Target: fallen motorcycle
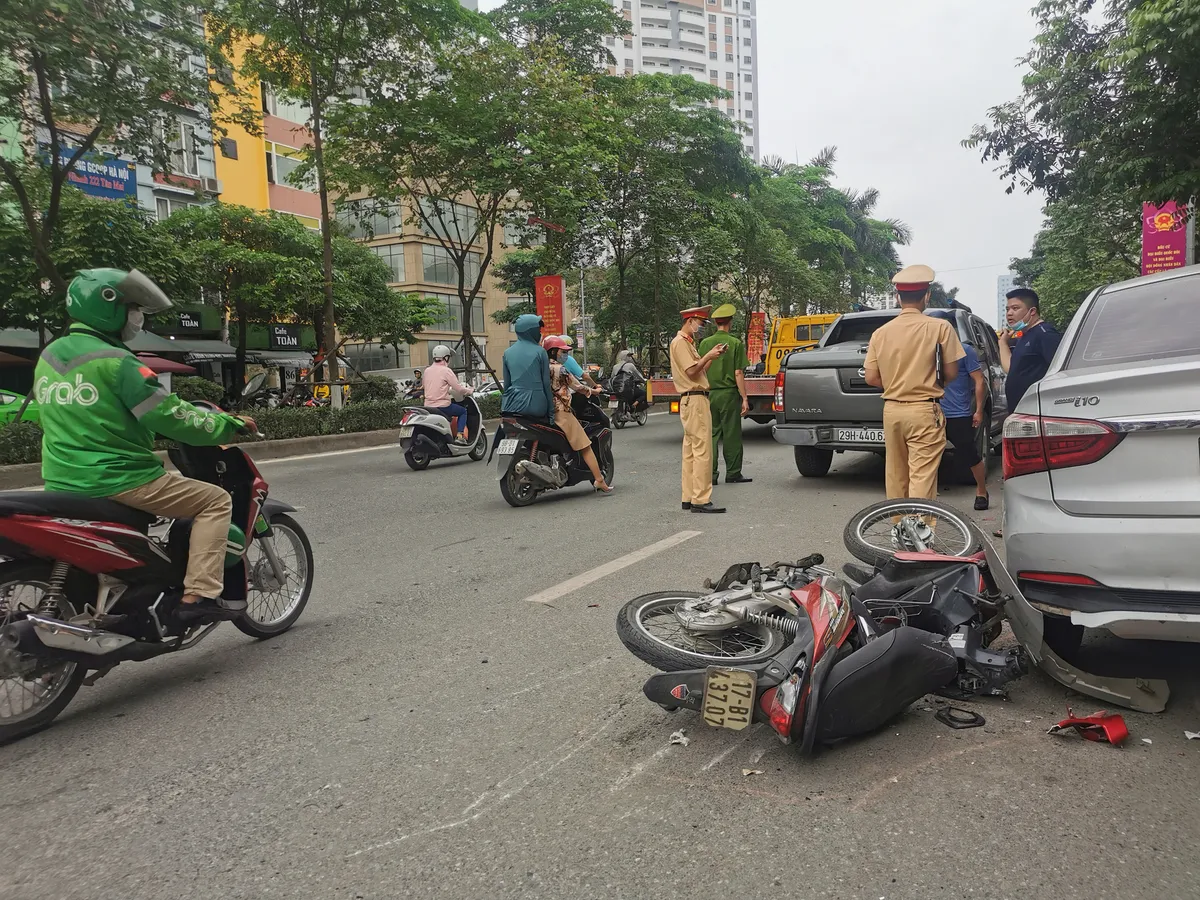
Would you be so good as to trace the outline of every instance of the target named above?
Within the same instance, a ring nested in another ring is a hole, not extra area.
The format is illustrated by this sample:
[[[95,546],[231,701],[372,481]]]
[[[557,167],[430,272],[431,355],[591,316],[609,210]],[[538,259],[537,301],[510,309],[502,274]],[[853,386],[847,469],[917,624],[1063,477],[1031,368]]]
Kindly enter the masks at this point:
[[[846,580],[824,567],[820,555],[764,568],[756,563],[734,565],[705,593],[679,591],[650,594],[630,600],[618,614],[617,633],[630,652],[668,674],[653,676],[643,688],[648,698],[667,709],[689,708],[702,712],[707,725],[739,729],[759,720],[768,722],[784,742],[798,742],[802,750],[877,729],[925,693],[938,692],[954,697],[1004,694],[1007,684],[1037,664],[1061,682],[1093,696],[1145,711],[1161,711],[1168,692],[1163,682],[1095,677],[1068,665],[1043,643],[1041,615],[1023,597],[993,547],[966,516],[948,506],[930,501],[889,501],[855,515],[850,522],[887,521],[888,536],[870,547],[873,569],[848,568]],[[1022,646],[991,650],[1006,619]],[[936,554],[930,545],[941,534],[965,555]]]
[[[156,518],[113,501],[52,492],[15,492],[0,495],[0,597],[0,743],[45,728],[67,705],[83,683],[91,684],[121,662],[145,660],[194,647],[220,623],[181,625],[171,613],[180,601],[189,543],[191,520],[174,520],[163,535],[152,533]],[[247,601],[247,608],[232,624],[247,635],[264,640],[287,631],[301,615],[312,590],[314,567],[310,543],[289,505],[268,497],[268,485],[249,456],[240,447],[179,447],[170,450],[170,458],[182,475],[222,486],[233,496],[233,517],[227,546],[224,599]]]

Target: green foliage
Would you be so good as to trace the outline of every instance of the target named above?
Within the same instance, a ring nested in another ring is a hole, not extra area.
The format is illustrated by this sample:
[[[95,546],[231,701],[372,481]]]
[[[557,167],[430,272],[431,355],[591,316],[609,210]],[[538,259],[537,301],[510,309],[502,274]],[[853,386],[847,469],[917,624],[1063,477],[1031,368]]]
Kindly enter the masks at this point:
[[[397,400],[399,391],[396,382],[392,379],[377,375],[367,374],[362,379],[351,383],[351,398],[353,403],[387,401]]]
[[[383,401],[352,402],[341,409],[327,407],[308,407],[255,410],[253,417],[261,432],[273,440],[381,430],[398,427],[402,406],[397,400]]]
[[[616,59],[606,46],[606,38],[626,36],[631,33],[630,21],[615,11],[610,0],[508,0],[487,16],[507,40],[516,45],[528,48],[533,52],[549,44],[557,46],[579,72],[594,72],[606,65],[616,65]]]
[[[486,420],[499,418],[501,409],[502,396],[498,395],[485,396],[477,400],[481,413],[483,419]]]
[[[334,289],[340,330],[352,338],[396,345],[415,343],[418,334],[438,321],[443,310],[439,300],[414,293],[401,293],[390,288],[391,272],[378,256],[366,246],[338,236],[333,242],[335,273]],[[320,296],[315,294],[302,311],[309,321],[315,321],[320,312]]]
[[[208,379],[194,376],[173,376],[171,380],[171,387],[174,393],[183,399],[191,402],[204,401],[219,404],[224,398],[224,390],[222,386]]]
[[[41,444],[42,432],[36,425],[26,422],[20,422],[0,427],[0,465],[9,465],[38,462],[41,458]]]

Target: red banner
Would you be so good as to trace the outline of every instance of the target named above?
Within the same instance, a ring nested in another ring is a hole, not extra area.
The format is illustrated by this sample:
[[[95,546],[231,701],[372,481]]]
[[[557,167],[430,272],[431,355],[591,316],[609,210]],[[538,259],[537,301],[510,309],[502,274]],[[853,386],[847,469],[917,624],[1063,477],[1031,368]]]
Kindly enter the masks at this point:
[[[536,312],[544,320],[543,336],[565,334],[564,318],[565,278],[559,275],[548,275],[535,278]]]
[[[751,365],[757,364],[764,351],[764,344],[766,317],[766,312],[755,312],[750,314],[747,347],[747,356]]]
[[[1178,206],[1172,200],[1160,207],[1146,202],[1143,207],[1142,275],[1147,275],[1187,265],[1188,249],[1187,206]]]

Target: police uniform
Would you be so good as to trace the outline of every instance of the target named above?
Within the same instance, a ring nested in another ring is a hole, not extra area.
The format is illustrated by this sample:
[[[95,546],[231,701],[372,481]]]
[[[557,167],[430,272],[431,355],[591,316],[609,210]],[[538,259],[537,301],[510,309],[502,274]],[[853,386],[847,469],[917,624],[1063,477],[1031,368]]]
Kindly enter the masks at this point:
[[[701,361],[701,357],[691,337],[681,330],[670,344],[671,377],[675,389],[680,395],[680,416],[684,432],[682,452],[682,505],[685,510],[711,504],[712,486],[712,422],[708,398],[709,383],[705,372],[693,377],[686,371]],[[681,315],[685,321],[692,318],[709,319],[711,306],[682,310]]]
[[[907,498],[935,499],[937,495],[937,475],[946,442],[945,421],[939,402],[943,395],[943,387],[938,384],[937,362],[939,349],[943,363],[962,360],[966,354],[952,326],[944,319],[924,315],[920,307],[903,307],[899,315],[875,332],[870,341],[865,367],[879,370],[883,385],[886,468],[886,491],[888,499]],[[927,266],[915,265],[904,269],[892,279],[898,292],[927,291],[936,274]]]
[[[723,355],[713,362],[707,373],[710,390],[709,399],[712,427],[713,482],[717,482],[719,453],[723,445],[726,467],[726,483],[737,483],[751,481],[742,475],[743,447],[741,423],[742,415],[742,401],[737,381],[737,374],[749,366],[745,347],[742,341],[728,332],[720,330],[701,341],[698,352],[702,356],[718,344],[725,344],[728,349]],[[737,311],[732,304],[724,304],[713,312],[713,319],[732,319]]]

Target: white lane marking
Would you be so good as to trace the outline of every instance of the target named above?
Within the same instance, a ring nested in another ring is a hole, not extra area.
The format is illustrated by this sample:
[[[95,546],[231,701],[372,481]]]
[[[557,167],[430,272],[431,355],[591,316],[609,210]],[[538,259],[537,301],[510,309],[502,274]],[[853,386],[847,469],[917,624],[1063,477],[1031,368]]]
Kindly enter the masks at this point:
[[[548,604],[560,597],[580,589],[594,582],[651,557],[700,535],[700,531],[682,531],[677,534],[599,566],[526,598],[525,602]]]
[[[256,461],[256,465],[260,466],[278,463],[284,463],[354,454],[384,450],[396,450],[396,444],[384,444],[370,447],[332,451],[279,458],[268,460]]]

